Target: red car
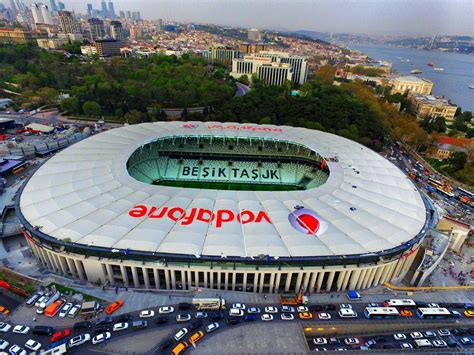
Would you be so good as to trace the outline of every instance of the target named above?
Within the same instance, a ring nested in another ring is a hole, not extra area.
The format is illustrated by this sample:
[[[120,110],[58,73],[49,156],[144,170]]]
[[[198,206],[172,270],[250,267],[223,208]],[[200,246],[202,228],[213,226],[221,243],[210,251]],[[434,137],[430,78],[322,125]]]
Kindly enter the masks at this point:
[[[112,314],[114,312],[120,308],[123,304],[124,303],[123,300],[119,300],[111,304],[105,309],[105,313],[108,315]]]
[[[55,333],[54,333],[50,339],[51,343],[58,341],[67,337],[71,334],[70,330],[66,328],[67,329],[61,330],[63,331],[59,331]]]

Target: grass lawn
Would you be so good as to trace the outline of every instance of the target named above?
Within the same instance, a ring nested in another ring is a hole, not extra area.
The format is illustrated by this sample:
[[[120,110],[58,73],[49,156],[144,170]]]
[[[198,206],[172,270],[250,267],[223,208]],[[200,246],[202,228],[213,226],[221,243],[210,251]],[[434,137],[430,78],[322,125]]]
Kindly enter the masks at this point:
[[[2,268],[0,271],[0,280],[8,282],[11,285],[15,286],[24,290],[28,292],[29,293],[33,293],[35,292],[37,288],[37,284],[29,279],[6,269]]]
[[[97,301],[100,303],[110,303],[105,300],[97,297],[92,296],[81,291],[71,288],[65,286],[57,283],[51,283],[46,287],[51,287],[54,285],[57,291],[61,292],[62,293],[66,293],[70,295],[82,293],[84,301],[88,302],[89,301]]]

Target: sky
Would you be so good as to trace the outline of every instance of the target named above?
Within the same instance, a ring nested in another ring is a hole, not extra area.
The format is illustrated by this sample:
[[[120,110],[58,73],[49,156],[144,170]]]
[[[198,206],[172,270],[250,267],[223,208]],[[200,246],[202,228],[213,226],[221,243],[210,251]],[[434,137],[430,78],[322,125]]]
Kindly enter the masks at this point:
[[[325,32],[342,32],[390,35],[438,35],[445,34],[474,35],[474,0],[115,0],[114,4],[116,11],[123,10],[140,11],[144,19],[162,18],[166,21],[194,22],[243,27],[288,30],[309,30]],[[63,0],[67,8],[72,8],[77,12],[85,12],[87,0]],[[89,0],[96,8],[100,8],[100,0]]]

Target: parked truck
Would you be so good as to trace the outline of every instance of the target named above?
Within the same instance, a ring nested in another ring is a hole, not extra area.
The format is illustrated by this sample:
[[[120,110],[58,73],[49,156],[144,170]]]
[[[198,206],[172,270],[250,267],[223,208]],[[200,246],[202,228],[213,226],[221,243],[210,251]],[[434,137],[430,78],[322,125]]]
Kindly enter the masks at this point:
[[[81,309],[81,313],[85,320],[86,319],[93,317],[101,311],[102,309],[101,305],[96,301],[91,301],[87,302],[83,302]]]
[[[280,304],[282,305],[295,306],[309,303],[308,297],[303,295],[303,291],[302,289],[297,293],[299,294],[289,293],[285,293],[280,295]]]
[[[192,300],[192,304],[194,305],[197,310],[225,310],[226,306],[226,304],[225,299],[221,298],[195,298]]]

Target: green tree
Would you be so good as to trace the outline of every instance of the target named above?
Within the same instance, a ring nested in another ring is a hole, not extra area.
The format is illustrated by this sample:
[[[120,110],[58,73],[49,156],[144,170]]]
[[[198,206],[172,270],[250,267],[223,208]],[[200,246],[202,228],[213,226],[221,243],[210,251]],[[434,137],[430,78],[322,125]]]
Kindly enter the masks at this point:
[[[467,161],[467,154],[463,151],[457,151],[455,152],[454,152],[449,160],[449,163],[451,167],[452,167],[454,171],[458,171],[464,169],[465,166]]]
[[[57,98],[58,98],[59,92],[53,88],[47,87],[43,87],[39,89],[38,89],[36,93],[41,99],[42,103],[46,104],[50,104],[55,103]]]
[[[243,75],[237,80],[241,83],[245,85],[249,85],[249,79],[247,75]]]
[[[101,116],[102,112],[101,106],[96,102],[94,101],[88,101],[84,103],[82,108],[83,112],[86,116],[94,117],[98,117]]]
[[[124,114],[124,121],[130,124],[135,124],[142,123],[143,121],[143,116],[142,112],[136,110],[132,110]]]
[[[75,114],[79,114],[80,112],[80,107],[79,100],[75,97],[68,97],[70,98],[66,98],[61,101],[60,107],[62,111],[70,112]]]
[[[332,85],[335,76],[336,70],[336,68],[332,66],[328,65],[324,65],[319,67],[317,71],[314,75],[314,80],[317,82],[323,83],[327,85]]]

